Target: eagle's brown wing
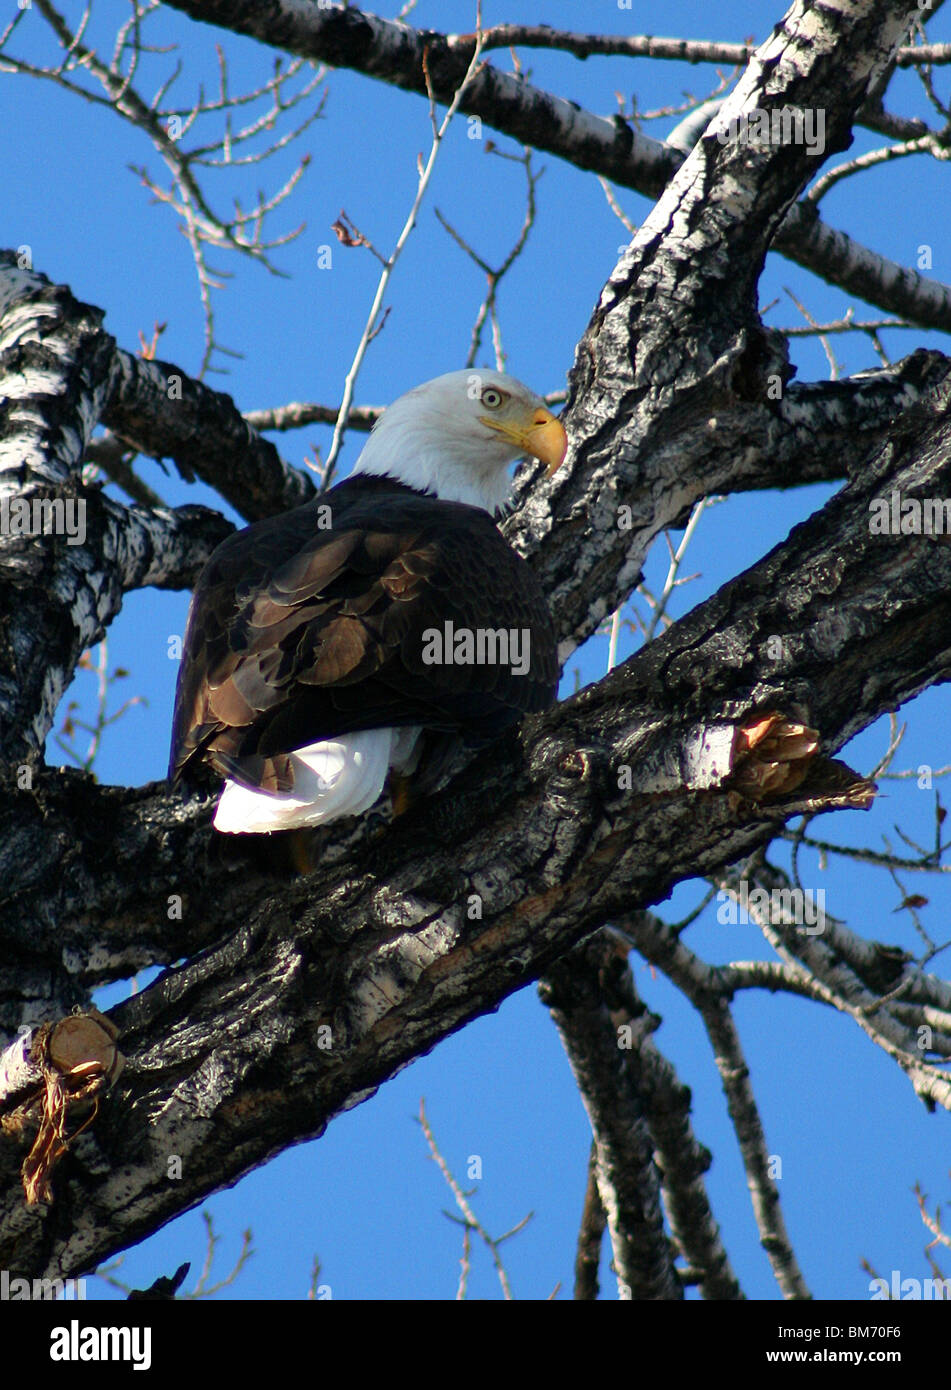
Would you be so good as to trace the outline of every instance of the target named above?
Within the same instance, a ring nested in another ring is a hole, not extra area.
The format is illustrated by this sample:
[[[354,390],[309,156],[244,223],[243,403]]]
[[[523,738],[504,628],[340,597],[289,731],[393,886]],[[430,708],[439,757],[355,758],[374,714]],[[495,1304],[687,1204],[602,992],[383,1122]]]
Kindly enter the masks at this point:
[[[174,714],[169,777],[193,779],[205,762],[217,772],[272,792],[293,787],[292,750],[351,731],[416,724],[478,745],[497,737],[526,712],[544,709],[554,700],[558,675],[555,635],[545,599],[531,569],[508,545],[487,513],[480,509],[423,496],[390,480],[360,477],[338,485],[317,502],[265,520],[233,535],[218,548],[199,578],[189,614]],[[501,664],[424,664],[424,632],[449,623],[457,630],[514,629],[530,632],[530,667],[524,676]],[[330,505],[332,528],[319,530],[320,508]]]

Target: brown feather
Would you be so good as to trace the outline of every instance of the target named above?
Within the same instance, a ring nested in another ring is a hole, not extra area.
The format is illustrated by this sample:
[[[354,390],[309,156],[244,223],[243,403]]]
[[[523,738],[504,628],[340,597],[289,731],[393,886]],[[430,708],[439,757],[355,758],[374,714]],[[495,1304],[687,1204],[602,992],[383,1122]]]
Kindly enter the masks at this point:
[[[200,776],[202,767],[265,790],[291,790],[293,749],[362,729],[415,725],[477,746],[496,738],[527,712],[545,708],[554,700],[558,675],[555,636],[544,596],[530,568],[508,545],[486,511],[421,495],[393,480],[362,475],[338,485],[317,502],[265,520],[233,535],[218,548],[199,578],[190,609],[176,699],[169,774],[175,782]],[[449,621],[459,628],[529,629],[531,635],[530,670],[521,677],[503,665],[428,665],[423,662],[423,632]],[[317,506],[331,504],[333,530],[319,530]]]

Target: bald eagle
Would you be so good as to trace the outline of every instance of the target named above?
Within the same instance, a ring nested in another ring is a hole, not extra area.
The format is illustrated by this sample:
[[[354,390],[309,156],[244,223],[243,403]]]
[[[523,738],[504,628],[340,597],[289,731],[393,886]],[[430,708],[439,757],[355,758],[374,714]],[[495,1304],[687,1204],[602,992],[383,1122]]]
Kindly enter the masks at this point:
[[[510,494],[509,465],[523,455],[535,456],[553,473],[564,459],[567,443],[563,427],[534,393],[503,373],[470,370],[441,375],[400,397],[379,417],[350,477],[304,506],[250,525],[219,546],[200,575],[189,612],[175,702],[169,775],[173,783],[225,778],[213,825],[226,833],[260,833],[317,825],[366,811],[380,798],[391,769],[426,790],[460,746],[484,747],[529,712],[545,709],[554,701],[558,675],[556,640],[545,598],[531,569],[504,540],[492,518]]]

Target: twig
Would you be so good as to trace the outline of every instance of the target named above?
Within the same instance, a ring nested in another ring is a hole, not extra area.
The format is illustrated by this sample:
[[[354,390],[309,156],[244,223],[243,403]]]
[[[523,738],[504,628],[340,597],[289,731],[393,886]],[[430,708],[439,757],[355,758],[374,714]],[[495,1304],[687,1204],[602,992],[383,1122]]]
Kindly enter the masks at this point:
[[[503,158],[512,159],[525,167],[527,182],[526,211],[522,226],[514,244],[502,263],[496,269],[480,256],[444,216],[438,208],[433,209],[437,219],[453,239],[487,277],[487,290],[476,316],[465,366],[474,366],[481,345],[483,329],[487,318],[491,321],[496,369],[504,372],[506,357],[502,345],[500,325],[497,312],[497,293],[500,282],[522,253],[536,217],[535,187],[544,170],[535,173],[531,168],[532,150],[526,149],[522,157],[505,154],[489,142],[486,147],[488,152]]]
[[[66,715],[59,734],[54,735],[56,744],[84,771],[91,772],[99,753],[104,731],[122,717],[131,706],[148,703],[144,696],[133,696],[126,700],[114,714],[107,714],[109,688],[115,681],[127,677],[128,673],[123,667],[116,667],[110,676],[108,672],[108,646],[105,638],[98,646],[98,660],[94,665],[88,650],[80,658],[76,669],[93,672],[97,678],[96,712],[93,723],[87,723],[75,714],[80,702],[73,700],[67,706]],[[90,742],[85,755],[80,755],[73,746],[73,735],[77,729],[90,734]]]
[[[269,254],[301,234],[303,225],[287,233],[264,239],[263,220],[289,198],[308,164],[305,156],[281,187],[270,198],[261,193],[255,206],[245,212],[236,201],[233,216],[221,216],[212,209],[196,176],[197,169],[257,164],[291,144],[322,114],[322,100],[293,127],[261,149],[238,155],[236,149],[274,128],[276,122],[308,98],[324,78],[324,69],[316,69],[295,92],[289,84],[309,65],[299,58],[286,66],[278,59],[273,76],[250,93],[233,96],[228,92],[225,56],[219,46],[220,91],[218,97],[207,102],[201,89],[195,102],[185,108],[161,105],[181,71],[178,63],[150,100],[133,85],[142,55],[163,53],[169,50],[146,45],[141,33],[144,22],[161,8],[154,0],[133,0],[132,16],[120,26],[110,62],[82,41],[92,12],[88,4],[74,30],[49,0],[35,0],[35,7],[49,25],[64,54],[59,64],[43,66],[15,57],[4,49],[16,27],[11,22],[0,39],[0,70],[50,80],[86,100],[110,108],[146,134],[171,174],[171,186],[161,188],[144,167],[131,166],[156,200],[172,208],[181,220],[195,264],[204,319],[205,341],[199,376],[211,368],[214,353],[236,356],[217,341],[211,295],[229,276],[208,263],[206,251],[210,245],[250,256],[275,274],[279,273]],[[212,141],[186,148],[185,138],[204,117],[213,117],[217,130]],[[240,106],[268,99],[265,110],[234,131],[229,116]],[[92,79],[102,90],[102,96],[80,78]],[[225,112],[224,134],[219,117]]]
[[[452,1174],[436,1143],[426,1115],[425,1102],[421,1097],[419,1120],[430,1149],[431,1155],[451,1190],[462,1215],[465,1232],[463,1254],[463,1266],[457,1298],[463,1298],[468,1278],[470,1248],[465,1238],[473,1231],[480,1235],[492,1255],[505,1301],[512,1301],[513,1297],[507,1273],[499,1252],[502,1244],[523,1229],[534,1213],[529,1213],[513,1227],[498,1238],[491,1237],[474,1214],[465,1194]]]
[[[220,1238],[215,1233],[212,1215],[206,1210],[202,1210],[201,1215],[206,1227],[206,1251],[204,1264],[195,1286],[187,1296],[190,1299],[211,1298],[222,1289],[234,1283],[249,1258],[253,1255],[252,1233],[248,1228],[242,1234],[242,1245],[233,1267],[227,1275],[213,1284],[208,1284]]]
[[[394,269],[415,225],[420,208],[430,183],[436,160],[448,127],[457,111],[467,84],[478,66],[481,55],[481,0],[477,0],[477,35],[473,53],[466,72],[441,123],[435,126],[435,99],[430,90],[430,110],[434,133],[428,159],[420,170],[416,195],[393,250],[384,263],[365,326],[344,384],[343,396],[326,462],[325,485],[330,484],[345,434],[356,383],[368,346],[374,335],[381,306]]]
[[[951,160],[951,153],[946,138],[930,133],[924,136],[864,153],[833,168],[817,179],[804,195],[804,201],[817,205],[826,194],[841,180],[881,164],[920,153],[928,153],[938,160]]]
[[[793,292],[787,287],[783,287],[786,293],[806,319],[812,332],[818,335],[823,348],[826,354],[830,369],[830,379],[834,381],[839,379],[841,372],[841,367],[827,338],[822,332],[817,322]]]

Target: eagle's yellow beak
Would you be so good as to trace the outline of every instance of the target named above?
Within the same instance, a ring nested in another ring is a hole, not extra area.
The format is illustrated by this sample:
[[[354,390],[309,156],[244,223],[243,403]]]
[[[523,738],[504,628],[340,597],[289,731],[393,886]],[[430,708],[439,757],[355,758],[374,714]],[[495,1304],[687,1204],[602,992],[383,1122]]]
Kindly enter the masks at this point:
[[[551,476],[564,461],[567,450],[567,435],[559,419],[544,407],[533,411],[528,423],[498,420],[482,415],[482,421],[511,441],[523,453],[537,458],[546,465],[546,475]]]

